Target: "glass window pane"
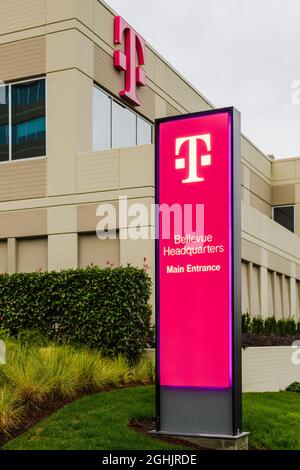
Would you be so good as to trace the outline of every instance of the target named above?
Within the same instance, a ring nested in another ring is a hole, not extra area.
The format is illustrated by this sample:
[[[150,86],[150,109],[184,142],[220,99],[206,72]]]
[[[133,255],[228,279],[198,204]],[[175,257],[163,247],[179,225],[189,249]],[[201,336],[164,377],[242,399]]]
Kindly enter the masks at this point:
[[[103,150],[111,148],[111,99],[104,93],[96,87],[94,87],[93,94],[93,150]]]
[[[144,145],[151,144],[152,142],[152,126],[146,121],[138,116],[137,121],[137,145]]]
[[[37,136],[38,138],[42,138],[42,135],[45,133],[46,129],[46,125],[45,118],[43,117],[41,117],[37,119]]]
[[[9,159],[9,86],[0,86],[0,161],[8,161]]]
[[[44,156],[46,153],[46,145],[45,100],[45,79],[12,85],[12,160]]]
[[[117,103],[118,102],[113,101],[112,104],[112,144],[113,148],[118,148],[132,146],[136,146],[136,115],[127,109]]]
[[[285,206],[279,207],[274,207],[274,220],[292,232],[294,232],[294,206],[289,206],[283,207]]]

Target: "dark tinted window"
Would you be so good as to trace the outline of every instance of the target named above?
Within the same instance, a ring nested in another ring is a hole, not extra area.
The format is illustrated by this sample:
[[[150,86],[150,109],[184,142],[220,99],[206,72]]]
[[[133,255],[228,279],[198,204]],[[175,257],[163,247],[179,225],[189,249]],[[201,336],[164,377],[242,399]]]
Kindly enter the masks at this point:
[[[274,220],[289,230],[293,232],[294,232],[294,206],[277,206],[279,207],[274,207]]]
[[[12,114],[12,160],[37,157],[46,155],[46,127],[45,108],[46,104],[45,93],[45,79],[31,82],[16,84],[11,86]]]
[[[0,161],[5,161],[9,160],[9,88],[6,86],[0,86]]]

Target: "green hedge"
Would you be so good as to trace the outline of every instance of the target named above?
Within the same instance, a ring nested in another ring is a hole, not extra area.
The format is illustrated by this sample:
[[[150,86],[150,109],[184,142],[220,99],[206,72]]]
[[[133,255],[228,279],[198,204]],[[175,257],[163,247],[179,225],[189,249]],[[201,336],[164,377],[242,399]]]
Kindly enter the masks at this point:
[[[260,317],[253,317],[248,313],[242,315],[242,329],[243,333],[252,333],[256,334],[267,335],[274,334],[282,336],[291,336],[295,335],[300,334],[300,322],[295,322],[295,320],[291,318],[285,319],[281,319],[277,320],[273,317],[269,317],[264,320]]]
[[[135,361],[140,357],[146,345],[147,339],[151,333],[150,328],[151,308],[149,303],[151,291],[151,280],[146,271],[129,265],[125,267],[107,268],[90,267],[86,269],[68,270],[59,272],[7,274],[0,275],[0,329],[8,330],[15,337],[25,330],[37,330],[53,341],[83,344],[100,349],[104,355],[109,356],[124,355],[129,361]]]

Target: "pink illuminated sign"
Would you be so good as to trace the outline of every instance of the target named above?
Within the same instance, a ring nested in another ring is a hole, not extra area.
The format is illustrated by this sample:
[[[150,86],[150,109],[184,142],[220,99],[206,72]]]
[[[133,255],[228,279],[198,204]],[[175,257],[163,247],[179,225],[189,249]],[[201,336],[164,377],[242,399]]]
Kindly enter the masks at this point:
[[[175,214],[166,237],[164,216],[160,210],[159,239],[157,243],[157,291],[159,383],[163,387],[186,387],[208,389],[229,389],[232,385],[232,169],[232,115],[229,109],[159,120],[157,124],[157,155],[156,180],[157,201],[161,206],[172,207],[179,211],[182,223],[175,223]],[[200,223],[191,220],[196,211],[196,205],[200,216]],[[187,206],[193,209],[187,211]]]

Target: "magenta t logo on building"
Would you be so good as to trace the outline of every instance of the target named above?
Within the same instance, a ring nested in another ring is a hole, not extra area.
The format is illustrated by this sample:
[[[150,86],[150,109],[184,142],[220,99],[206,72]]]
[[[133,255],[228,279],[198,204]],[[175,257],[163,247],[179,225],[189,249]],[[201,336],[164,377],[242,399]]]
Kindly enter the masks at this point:
[[[175,170],[184,170],[188,165],[188,177],[181,182],[184,183],[190,183],[203,182],[204,178],[199,176],[198,171],[198,164],[199,158],[197,150],[197,145],[199,140],[205,143],[208,152],[212,151],[211,150],[211,134],[203,134],[194,136],[179,138],[176,139],[176,157],[179,157],[181,149],[184,143],[188,142],[188,159],[185,159],[184,157],[176,158],[175,163]],[[200,166],[209,166],[212,164],[211,157],[211,153],[206,153],[208,154],[201,155]]]
[[[116,16],[114,22],[114,44],[122,44],[124,37],[124,42],[125,46],[124,51],[118,50],[114,52],[114,66],[121,71],[125,72],[125,89],[120,92],[120,96],[135,106],[140,106],[141,103],[137,95],[137,86],[144,86],[146,83],[145,71],[140,67],[145,64],[145,41],[121,16]]]

